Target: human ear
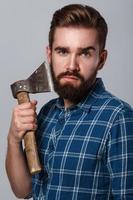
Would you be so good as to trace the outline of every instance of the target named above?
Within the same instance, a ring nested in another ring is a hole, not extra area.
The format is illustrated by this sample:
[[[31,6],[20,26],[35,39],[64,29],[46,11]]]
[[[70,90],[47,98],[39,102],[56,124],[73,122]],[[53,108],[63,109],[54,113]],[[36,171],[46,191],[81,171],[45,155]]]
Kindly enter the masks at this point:
[[[100,54],[99,62],[98,66],[98,70],[101,70],[103,67],[107,58],[107,50],[103,50]]]
[[[46,50],[47,60],[50,65],[51,62],[51,49],[48,45],[46,48]]]

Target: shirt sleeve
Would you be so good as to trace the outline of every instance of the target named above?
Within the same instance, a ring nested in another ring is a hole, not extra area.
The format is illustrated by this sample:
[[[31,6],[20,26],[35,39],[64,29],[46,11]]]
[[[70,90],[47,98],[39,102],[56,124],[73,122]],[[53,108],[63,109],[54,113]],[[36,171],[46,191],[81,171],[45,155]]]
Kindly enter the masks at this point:
[[[108,158],[107,165],[110,173],[111,181],[111,187],[112,195],[114,200],[118,199],[125,200],[129,200],[133,199],[133,111],[131,110],[124,110],[118,114],[116,119],[111,129],[109,141],[108,146]]]

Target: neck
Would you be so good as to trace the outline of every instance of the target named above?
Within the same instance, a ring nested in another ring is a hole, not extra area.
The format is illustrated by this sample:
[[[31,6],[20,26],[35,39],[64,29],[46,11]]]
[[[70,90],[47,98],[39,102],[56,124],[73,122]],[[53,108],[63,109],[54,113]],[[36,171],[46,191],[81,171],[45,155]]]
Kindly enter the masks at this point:
[[[66,109],[74,105],[75,104],[67,99],[64,99],[64,105],[65,109]]]

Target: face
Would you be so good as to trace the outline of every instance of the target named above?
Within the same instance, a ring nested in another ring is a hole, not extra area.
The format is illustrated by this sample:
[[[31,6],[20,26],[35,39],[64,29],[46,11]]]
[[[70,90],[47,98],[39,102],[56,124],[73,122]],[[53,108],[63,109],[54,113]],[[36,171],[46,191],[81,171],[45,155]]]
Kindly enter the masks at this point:
[[[101,52],[98,40],[97,32],[95,29],[66,27],[62,27],[60,28],[56,28],[54,36],[54,40],[53,42],[52,49],[47,48],[47,55],[49,63],[52,68],[52,72],[55,84],[58,87],[55,87],[57,92],[61,96],[65,99],[69,99],[71,101],[77,101],[84,96],[88,89],[92,86],[95,81],[97,73],[103,66],[106,59],[107,53],[105,50]]]

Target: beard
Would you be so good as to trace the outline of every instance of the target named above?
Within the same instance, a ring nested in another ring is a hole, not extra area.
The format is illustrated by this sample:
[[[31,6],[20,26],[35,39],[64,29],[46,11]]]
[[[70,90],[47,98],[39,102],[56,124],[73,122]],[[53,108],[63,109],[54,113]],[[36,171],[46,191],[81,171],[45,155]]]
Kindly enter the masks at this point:
[[[98,71],[93,72],[93,74],[87,79],[89,80],[85,80],[83,76],[78,73],[77,70],[72,71],[68,71],[61,73],[56,77],[53,69],[53,65],[51,62],[50,66],[52,77],[54,85],[54,89],[55,91],[61,98],[66,99],[75,104],[76,104],[86,97],[88,94],[96,78],[97,72]],[[74,86],[70,83],[66,82],[68,83],[61,84],[60,81],[63,77],[68,76],[66,75],[74,76],[80,80],[80,85],[78,86]]]

